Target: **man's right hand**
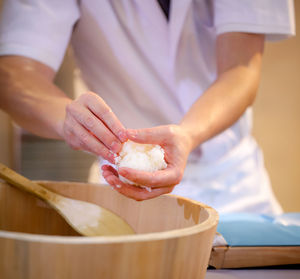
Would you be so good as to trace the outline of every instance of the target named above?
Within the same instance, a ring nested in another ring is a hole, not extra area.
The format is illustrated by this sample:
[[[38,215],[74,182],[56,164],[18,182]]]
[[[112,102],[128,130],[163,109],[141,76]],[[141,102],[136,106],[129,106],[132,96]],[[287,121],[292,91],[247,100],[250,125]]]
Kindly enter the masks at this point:
[[[1,90],[0,99],[0,108],[7,112],[18,124],[28,131],[42,137],[57,139],[64,139],[70,146],[74,148],[88,151],[100,156],[113,163],[114,161],[114,154],[120,151],[122,142],[127,141],[125,129],[116,116],[105,102],[95,93],[89,92],[82,95],[77,99],[73,101],[60,90],[53,82],[55,71],[48,66],[33,59],[21,56],[0,56],[0,86]]]
[[[74,149],[86,150],[102,157],[112,163],[114,163],[114,154],[118,153],[121,150],[122,144],[127,139],[124,127],[110,108],[101,97],[94,93],[89,92],[82,95],[78,98],[70,103],[66,107],[66,115],[63,127],[63,137],[68,144]]]

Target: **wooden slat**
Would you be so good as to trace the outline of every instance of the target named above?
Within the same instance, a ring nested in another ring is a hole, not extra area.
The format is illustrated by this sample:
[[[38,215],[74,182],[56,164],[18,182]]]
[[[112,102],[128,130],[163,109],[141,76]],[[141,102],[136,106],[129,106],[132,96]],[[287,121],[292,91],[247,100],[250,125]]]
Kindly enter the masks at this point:
[[[281,265],[296,264],[300,264],[300,246],[289,246],[267,247],[225,247],[213,247],[211,255],[209,265],[218,268],[234,268],[253,267],[270,266]]]

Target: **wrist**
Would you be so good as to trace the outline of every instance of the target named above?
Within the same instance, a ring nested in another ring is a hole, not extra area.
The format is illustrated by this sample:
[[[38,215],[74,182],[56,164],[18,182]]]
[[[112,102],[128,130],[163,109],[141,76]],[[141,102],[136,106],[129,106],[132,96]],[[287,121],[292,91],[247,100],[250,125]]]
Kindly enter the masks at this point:
[[[189,148],[189,152],[190,152],[200,144],[201,142],[199,139],[199,138],[195,132],[196,132],[195,129],[193,129],[188,125],[186,123],[182,122],[182,123],[178,125],[180,126],[182,133],[186,139],[188,148]]]
[[[72,102],[72,100],[68,98],[64,98],[63,100],[60,100],[60,110],[59,108],[60,113],[57,114],[57,116],[56,120],[54,124],[54,129],[57,136],[57,139],[62,139],[62,141],[65,137],[64,136],[64,125],[66,114],[66,106]]]
[[[195,143],[192,135],[189,130],[185,125],[179,124],[178,126],[179,128],[181,137],[188,152],[189,154],[195,147]]]

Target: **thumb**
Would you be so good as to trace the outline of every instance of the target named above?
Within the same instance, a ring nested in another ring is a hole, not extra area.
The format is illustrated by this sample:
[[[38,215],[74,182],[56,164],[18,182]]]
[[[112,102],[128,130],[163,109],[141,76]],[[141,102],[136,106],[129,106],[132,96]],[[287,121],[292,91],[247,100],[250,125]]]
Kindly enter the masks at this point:
[[[163,138],[163,128],[161,127],[155,127],[155,128],[135,129],[127,129],[126,131],[127,138],[138,143],[158,144],[161,143],[161,142]]]

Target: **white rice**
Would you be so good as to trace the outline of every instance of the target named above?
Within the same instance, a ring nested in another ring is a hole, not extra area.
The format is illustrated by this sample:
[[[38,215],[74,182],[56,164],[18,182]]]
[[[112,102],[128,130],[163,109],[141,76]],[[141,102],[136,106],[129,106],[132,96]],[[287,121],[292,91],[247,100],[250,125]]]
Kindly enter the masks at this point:
[[[132,141],[128,141],[123,144],[122,150],[116,158],[116,164],[118,168],[125,167],[131,168],[137,170],[145,171],[150,172],[156,172],[154,171],[165,169],[167,165],[164,159],[164,151],[162,147],[158,145],[148,144],[142,144],[136,143]],[[133,182],[121,176],[120,175],[120,180],[127,183],[145,188],[151,193],[151,187],[147,187],[142,185],[137,185]]]

